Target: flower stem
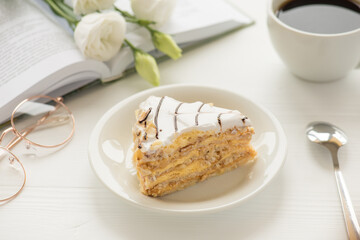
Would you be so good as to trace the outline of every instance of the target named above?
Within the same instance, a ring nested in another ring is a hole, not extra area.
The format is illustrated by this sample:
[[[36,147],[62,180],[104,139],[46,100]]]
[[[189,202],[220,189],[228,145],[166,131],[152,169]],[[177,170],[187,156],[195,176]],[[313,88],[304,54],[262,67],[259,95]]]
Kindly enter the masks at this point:
[[[76,16],[73,10],[72,7],[68,6],[67,4],[60,0],[59,2],[59,0],[57,1],[55,0],[55,2],[63,11],[63,12],[73,19],[76,23],[77,22],[79,21],[77,15]]]
[[[130,47],[134,54],[135,51],[139,51],[139,49],[134,46],[128,39],[124,39],[124,42]]]
[[[140,26],[145,27],[151,24],[155,24],[156,22],[148,20],[143,19],[139,19],[135,16],[126,11],[124,11],[120,9],[115,6],[114,5],[114,9],[120,13],[125,19],[128,22],[134,23],[139,25]]]
[[[114,5],[114,9],[120,13],[121,13],[122,16],[126,18],[136,18],[134,16],[127,12],[120,9],[115,6]]]
[[[71,17],[70,17],[66,14],[64,13],[63,9],[56,4],[53,0],[43,0],[48,3],[48,4],[52,9],[55,13],[64,18],[68,21],[74,23],[75,23],[75,20]]]
[[[50,7],[53,11],[53,12],[59,16],[64,18],[69,24],[70,27],[74,30],[79,21],[72,11],[72,8],[70,7],[66,4],[61,1],[53,0],[44,0]]]
[[[128,22],[130,22],[138,25],[147,29],[151,35],[152,37],[155,32],[159,32],[153,28],[149,25],[154,24],[156,24],[156,22],[148,20],[143,19],[139,19],[134,15],[133,15],[126,11],[124,11],[118,8],[114,5],[114,9],[120,13],[125,19]]]

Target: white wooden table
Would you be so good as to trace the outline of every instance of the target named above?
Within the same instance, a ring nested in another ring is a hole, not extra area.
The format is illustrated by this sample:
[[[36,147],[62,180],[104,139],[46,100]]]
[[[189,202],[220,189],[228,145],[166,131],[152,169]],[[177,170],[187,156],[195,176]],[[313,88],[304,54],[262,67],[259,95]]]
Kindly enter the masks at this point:
[[[307,123],[314,120],[324,120],[337,124],[348,134],[349,142],[340,152],[340,164],[352,198],[356,214],[360,219],[360,99],[360,70],[352,71],[346,79],[332,83],[318,84],[303,81],[296,78],[289,73],[271,46],[266,27],[266,0],[250,1],[233,0],[237,5],[256,20],[256,25],[231,34],[187,52],[179,61],[165,61],[159,65],[163,85],[177,83],[193,83],[217,85],[236,91],[268,108],[280,120],[288,139],[288,155],[285,165],[279,174],[264,191],[240,206],[216,213],[187,216],[176,216],[156,213],[136,208],[125,203],[103,185],[97,178],[90,167],[87,155],[88,139],[94,126],[102,114],[121,100],[151,86],[135,74],[113,84],[91,88],[69,98],[65,101],[75,115],[77,123],[76,133],[72,141],[63,149],[44,159],[22,159],[28,173],[28,181],[24,190],[18,198],[0,208],[0,240],[19,239],[213,239],[346,239],[345,227],[329,155],[326,149],[308,142],[304,133]]]

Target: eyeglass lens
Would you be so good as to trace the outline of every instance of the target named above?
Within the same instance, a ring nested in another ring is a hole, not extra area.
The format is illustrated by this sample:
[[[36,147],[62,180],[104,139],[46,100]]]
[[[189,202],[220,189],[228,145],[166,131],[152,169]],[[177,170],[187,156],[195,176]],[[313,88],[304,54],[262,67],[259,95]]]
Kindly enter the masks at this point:
[[[67,107],[63,104],[61,100],[45,96],[25,100],[16,107],[12,115],[11,121],[13,130],[17,136],[12,136],[12,140],[6,143],[3,142],[4,147],[0,147],[0,202],[12,199],[15,196],[22,190],[26,180],[26,175],[24,167],[19,159],[13,153],[13,148],[19,142],[25,142],[27,146],[33,145],[46,148],[55,147],[59,146],[65,143],[72,137],[74,130],[74,120],[73,116]],[[10,136],[12,134],[5,134]]]
[[[62,102],[47,98],[42,97],[26,101],[19,105],[14,113],[13,126],[18,134],[22,135],[27,140],[35,144],[47,147],[50,147],[63,144],[71,137],[74,127],[74,122],[72,114]]]
[[[21,190],[25,183],[25,171],[23,167],[16,157],[16,156],[11,153],[7,149],[0,147],[0,190],[1,188],[0,195],[0,201],[6,200],[10,198],[16,194]]]

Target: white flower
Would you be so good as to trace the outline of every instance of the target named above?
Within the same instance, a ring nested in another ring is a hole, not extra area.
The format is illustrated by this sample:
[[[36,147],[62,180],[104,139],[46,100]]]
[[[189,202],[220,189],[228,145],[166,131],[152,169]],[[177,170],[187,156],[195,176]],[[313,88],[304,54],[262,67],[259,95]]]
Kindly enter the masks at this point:
[[[112,58],[120,49],[124,39],[126,30],[126,24],[124,18],[118,14],[114,12],[109,12],[107,13],[94,13],[84,16],[78,24],[75,30],[74,35],[75,41],[81,52],[87,57],[101,61],[106,61]]]
[[[161,25],[166,22],[171,15],[174,9],[176,4],[176,0],[131,0],[131,6],[134,13],[137,18],[144,19],[154,21],[158,24],[156,25]]]
[[[103,10],[108,9],[112,7],[115,1],[116,0],[73,0],[73,9],[76,15],[77,14],[86,14],[95,12],[99,10]]]

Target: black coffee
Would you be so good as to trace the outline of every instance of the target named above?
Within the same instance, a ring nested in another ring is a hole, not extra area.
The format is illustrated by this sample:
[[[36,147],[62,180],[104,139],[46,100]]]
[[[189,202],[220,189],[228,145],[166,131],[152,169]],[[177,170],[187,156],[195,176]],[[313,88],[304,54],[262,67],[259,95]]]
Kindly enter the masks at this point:
[[[283,22],[288,25],[299,30],[313,33],[326,34],[342,33],[360,28],[360,1],[340,0],[291,0],[283,4],[276,13],[277,17]]]

